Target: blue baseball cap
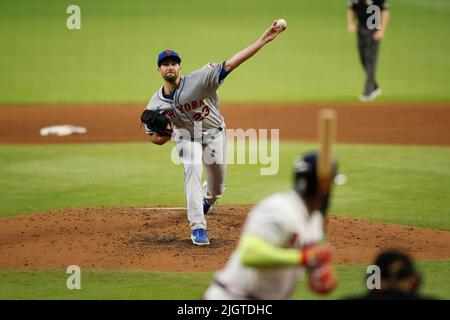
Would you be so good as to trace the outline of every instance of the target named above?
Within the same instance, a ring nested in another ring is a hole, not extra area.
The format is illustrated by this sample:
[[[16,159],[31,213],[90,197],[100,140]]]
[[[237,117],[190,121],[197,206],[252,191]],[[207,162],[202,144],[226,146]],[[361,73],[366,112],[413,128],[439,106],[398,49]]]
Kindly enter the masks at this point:
[[[160,67],[161,63],[162,60],[168,57],[172,57],[180,63],[181,63],[181,59],[178,53],[172,50],[164,50],[159,54],[157,62],[158,67]]]

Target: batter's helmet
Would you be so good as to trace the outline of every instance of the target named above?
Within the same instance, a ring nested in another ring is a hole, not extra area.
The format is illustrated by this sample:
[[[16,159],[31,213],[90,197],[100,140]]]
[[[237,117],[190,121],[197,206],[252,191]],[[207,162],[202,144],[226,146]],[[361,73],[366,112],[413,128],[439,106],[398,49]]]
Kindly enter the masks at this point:
[[[319,192],[318,185],[317,168],[317,164],[318,156],[317,152],[309,152],[294,161],[294,187],[297,192],[303,197],[307,197],[317,195]],[[337,172],[337,162],[333,158],[332,163],[333,168],[332,169],[333,179],[331,179],[331,184],[334,180],[334,177]],[[324,214],[328,206],[328,195],[324,195],[323,203],[322,208]]]

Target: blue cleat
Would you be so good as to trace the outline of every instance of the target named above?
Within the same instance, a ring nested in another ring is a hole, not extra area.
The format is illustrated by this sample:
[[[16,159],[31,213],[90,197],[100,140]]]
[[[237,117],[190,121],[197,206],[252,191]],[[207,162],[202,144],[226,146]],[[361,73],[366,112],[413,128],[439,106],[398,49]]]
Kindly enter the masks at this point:
[[[205,197],[203,200],[203,210],[204,214],[207,214],[211,206],[211,205],[207,199]]]
[[[192,233],[191,238],[194,244],[201,246],[205,246],[210,244],[209,240],[207,236],[206,231],[205,229],[196,229],[192,231]]]

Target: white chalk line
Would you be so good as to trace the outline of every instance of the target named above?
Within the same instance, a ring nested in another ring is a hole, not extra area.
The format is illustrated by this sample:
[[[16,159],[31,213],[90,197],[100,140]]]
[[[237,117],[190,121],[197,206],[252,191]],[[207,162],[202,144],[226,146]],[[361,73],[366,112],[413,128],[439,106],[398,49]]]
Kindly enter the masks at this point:
[[[186,210],[186,208],[184,207],[148,207],[146,208],[139,208],[137,209],[144,210]]]

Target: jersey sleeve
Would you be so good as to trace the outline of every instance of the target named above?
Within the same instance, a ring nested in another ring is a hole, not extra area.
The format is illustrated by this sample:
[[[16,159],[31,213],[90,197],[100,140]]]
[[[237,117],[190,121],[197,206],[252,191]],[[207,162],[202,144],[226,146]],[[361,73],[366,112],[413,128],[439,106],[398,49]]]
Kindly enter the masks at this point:
[[[244,228],[244,232],[245,234],[257,236],[265,240],[269,243],[276,246],[283,246],[291,233],[290,226],[288,219],[282,210],[282,208],[269,204],[262,203],[254,208],[250,214]]]
[[[215,90],[223,83],[223,81],[228,74],[224,69],[224,66],[225,62],[221,62],[223,63],[209,63],[201,69],[200,70],[203,76],[203,83],[205,87]]]
[[[348,0],[348,8],[354,10],[356,10],[357,6],[357,0]]]

